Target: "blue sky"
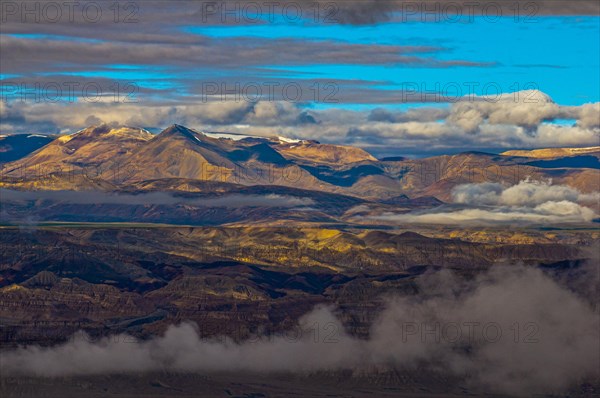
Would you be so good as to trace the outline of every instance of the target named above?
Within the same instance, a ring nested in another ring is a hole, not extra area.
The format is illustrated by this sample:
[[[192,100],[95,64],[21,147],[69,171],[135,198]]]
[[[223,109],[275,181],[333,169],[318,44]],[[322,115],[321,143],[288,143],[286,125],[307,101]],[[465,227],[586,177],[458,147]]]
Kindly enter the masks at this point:
[[[490,64],[486,66],[460,66],[449,68],[395,65],[304,65],[281,67],[266,65],[291,78],[303,77],[307,74],[332,79],[360,79],[367,76],[390,83],[379,86],[383,90],[390,90],[417,85],[432,91],[438,86],[458,94],[455,83],[467,93],[472,86],[477,94],[493,94],[500,89],[504,92],[509,92],[536,87],[561,104],[573,105],[600,100],[600,60],[597,52],[592,49],[600,48],[600,19],[594,17],[576,16],[538,18],[531,22],[517,22],[511,17],[500,18],[493,23],[482,17],[475,18],[473,22],[458,23],[446,21],[436,23],[422,22],[406,22],[384,23],[373,26],[365,26],[297,24],[281,24],[279,30],[271,25],[226,27],[208,27],[190,26],[182,28],[187,32],[221,38],[256,37],[271,39],[280,38],[302,38],[314,40],[332,40],[353,43],[443,47],[443,50],[434,54],[435,59],[449,61],[455,59]]]
[[[25,23],[17,18],[4,24],[0,38],[4,56],[0,58],[2,97],[3,133],[46,130],[55,132],[76,131],[90,123],[137,124],[157,131],[173,123],[188,124],[195,128],[258,134],[277,134],[368,146],[379,152],[396,145],[422,150],[430,136],[439,141],[440,151],[486,148],[528,147],[555,145],[597,145],[600,92],[600,19],[592,9],[574,16],[572,1],[547,3],[534,18],[479,17],[434,21],[407,20],[387,3],[340,2],[340,22],[325,23],[307,18],[293,22],[280,17],[270,21],[224,23],[199,17],[199,2],[177,1],[177,8],[159,0],[141,3],[137,23],[127,24],[114,22],[109,8],[99,23]],[[469,94],[490,96],[533,89],[542,93],[539,107],[526,104],[478,106],[476,112],[454,104]],[[293,101],[286,97],[285,89],[298,85],[303,94]],[[55,88],[77,83],[74,97],[56,92]],[[46,85],[50,85],[46,96],[32,95]],[[92,85],[92,98],[86,97],[83,88]],[[136,107],[122,103],[124,98],[135,100]],[[255,97],[254,86],[259,86],[261,94]],[[253,100],[238,96],[245,91]],[[267,87],[276,87],[272,98]],[[93,96],[98,87],[103,95]],[[553,130],[548,123],[562,128]]]
[[[320,61],[311,62],[311,54],[307,53],[302,63],[278,63],[276,59],[265,59],[235,66],[205,65],[201,63],[183,65],[159,59],[147,64],[132,58],[130,63],[87,63],[79,65],[72,61],[66,61],[62,70],[55,65],[51,70],[37,70],[21,74],[16,70],[2,71],[3,81],[22,77],[63,75],[85,78],[99,78],[135,83],[141,88],[161,90],[165,100],[173,100],[180,96],[197,94],[197,88],[190,88],[193,81],[228,77],[239,80],[251,70],[253,83],[257,77],[269,80],[283,79],[308,83],[316,78],[325,81],[348,80],[340,89],[349,97],[340,101],[350,108],[361,108],[370,105],[369,98],[351,95],[351,90],[363,88],[375,89],[385,94],[405,90],[440,91],[451,96],[467,95],[471,92],[480,95],[535,89],[545,92],[562,105],[577,105],[600,100],[600,61],[597,50],[600,46],[600,18],[585,16],[560,16],[556,17],[540,17],[528,22],[508,17],[499,18],[494,23],[483,17],[476,17],[473,21],[409,22],[391,22],[368,25],[352,25],[277,22],[259,25],[220,26],[188,25],[170,27],[172,34],[199,41],[212,41],[214,47],[239,40],[269,42],[286,39],[306,42],[354,45],[416,47],[414,54],[409,51],[399,55],[418,57],[420,61],[414,64],[390,61],[381,63]],[[2,36],[23,40],[68,43],[78,45],[110,43],[108,39],[63,34],[31,33],[9,33]],[[403,97],[417,106],[423,96],[415,94]],[[319,103],[311,105],[320,108],[334,107],[340,104]],[[391,108],[402,106],[392,100],[385,104]],[[431,46],[431,52],[422,48]]]

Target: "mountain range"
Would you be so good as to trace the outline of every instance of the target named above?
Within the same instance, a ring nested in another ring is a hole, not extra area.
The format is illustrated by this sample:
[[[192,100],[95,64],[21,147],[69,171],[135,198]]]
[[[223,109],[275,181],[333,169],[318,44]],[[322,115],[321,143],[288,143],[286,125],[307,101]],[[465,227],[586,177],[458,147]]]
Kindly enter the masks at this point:
[[[401,318],[388,317],[388,309],[399,299],[416,307],[429,301],[445,317],[444,309],[464,306],[465,321],[478,320],[477,308],[505,321],[506,331],[516,322],[541,324],[540,331],[569,330],[590,318],[599,290],[596,275],[600,233],[591,219],[598,213],[600,148],[570,148],[498,154],[470,152],[419,159],[397,157],[378,159],[360,148],[278,137],[265,137],[198,131],[174,124],[155,136],[144,129],[101,125],[59,137],[11,136],[0,139],[2,178],[0,185],[0,343],[5,347],[32,345],[67,347],[76,331],[84,331],[92,341],[124,334],[148,343],[182,321],[195,323],[198,337],[213,342],[226,338],[241,344],[261,336],[277,336],[292,332],[314,308],[335,308],[339,331],[365,343],[373,341],[386,348],[398,339]],[[406,371],[401,361],[386,368],[358,369],[376,390],[397,394],[399,385],[411,392],[435,391],[437,396],[465,393],[465,377],[431,372],[440,368],[436,354]],[[589,396],[600,391],[600,378],[588,377],[576,382],[572,396]],[[76,381],[79,390],[71,395],[51,392],[53,396],[105,396],[107,391],[91,394],[94,382]],[[350,381],[364,391],[364,383],[355,374],[327,372],[325,378]],[[8,396],[27,396],[28,384],[10,379]],[[478,340],[450,348],[469,356],[481,348]],[[378,341],[377,325],[392,324],[392,340]],[[154,375],[139,389],[144,396],[155,396]],[[556,343],[558,364],[572,349]],[[114,375],[103,377],[99,385],[114,384]],[[484,225],[471,223],[473,218],[496,220]],[[3,363],[20,370],[20,362],[7,360]],[[508,345],[509,355],[526,356]],[[443,224],[430,221],[454,219],[459,222]],[[167,369],[159,376],[180,374]],[[188,389],[197,397],[197,385]],[[508,305],[508,313],[498,315]]]
[[[117,128],[101,125],[86,128],[74,134],[53,138],[39,135],[5,136],[0,141],[3,187],[46,189],[68,189],[79,190],[93,187],[109,190],[132,186],[142,190],[151,190],[161,180],[164,188],[179,189],[187,182],[218,182],[245,186],[268,185],[283,186],[342,194],[368,199],[385,200],[403,194],[410,196],[434,196],[441,200],[447,199],[449,187],[464,183],[491,181],[513,184],[526,177],[551,178],[555,183],[568,185],[585,192],[597,190],[593,180],[598,177],[600,147],[584,148],[558,148],[528,151],[508,151],[499,155],[481,152],[470,152],[419,159],[393,158],[378,159],[360,148],[278,137],[262,137],[222,133],[205,133],[174,124],[155,136],[142,128],[121,127]],[[555,165],[543,163],[549,160],[554,161]]]

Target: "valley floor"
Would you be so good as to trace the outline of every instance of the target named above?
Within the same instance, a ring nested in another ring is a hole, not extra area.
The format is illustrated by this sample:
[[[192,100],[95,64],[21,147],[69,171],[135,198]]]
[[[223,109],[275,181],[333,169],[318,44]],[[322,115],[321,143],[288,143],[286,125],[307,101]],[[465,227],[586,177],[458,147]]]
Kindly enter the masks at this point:
[[[359,377],[353,377],[347,373],[340,372],[331,374],[298,375],[284,374],[270,375],[230,373],[190,374],[160,373],[128,375],[73,377],[54,379],[28,378],[0,378],[0,396],[7,398],[31,398],[35,397],[62,398],[99,398],[108,396],[122,398],[169,398],[173,397],[216,398],[286,398],[290,397],[317,398],[323,397],[334,398],[394,397],[409,398],[435,398],[468,396],[474,398],[484,397],[497,398],[509,397],[508,395],[496,394],[492,391],[483,391],[469,388],[456,381],[449,383],[448,379],[436,375],[418,372],[392,373]],[[594,390],[589,387],[569,392],[568,397],[587,397],[594,396],[593,390],[599,392],[600,382]]]
[[[397,341],[403,329],[395,323],[404,316],[389,298],[417,305],[424,302],[440,310],[433,319],[448,322],[482,321],[501,322],[505,335],[498,348],[473,359],[470,352],[488,341],[468,341],[472,346],[443,346],[442,357],[456,354],[476,370],[485,365],[486,375],[495,376],[496,367],[489,367],[488,353],[505,368],[512,367],[525,385],[533,378],[535,387],[545,387],[545,378],[536,376],[539,364],[529,358],[545,360],[544,374],[562,375],[573,390],[560,396],[587,397],[600,394],[600,377],[584,383],[580,378],[594,369],[594,351],[598,341],[587,338],[598,330],[598,261],[594,249],[598,247],[598,233],[587,228],[497,230],[481,228],[415,228],[411,230],[371,230],[307,227],[288,228],[259,226],[231,227],[142,226],[133,224],[69,224],[41,226],[0,228],[0,397],[96,398],[110,396],[126,398],[181,397],[450,397],[455,396],[504,397],[458,378],[428,370],[326,371],[340,367],[324,365],[315,373],[218,373],[219,364],[208,373],[175,373],[168,350],[158,351],[160,366],[144,371],[135,365],[124,373],[98,375],[92,370],[84,376],[24,377],[19,369],[27,365],[33,374],[42,375],[36,360],[13,361],[8,352],[22,345],[54,346],[65,342],[80,329],[96,340],[124,333],[143,340],[163,335],[170,326],[189,321],[198,324],[197,336],[205,340],[225,335],[238,343],[258,335],[277,335],[294,329],[299,319],[321,305],[333,308],[340,325],[335,329],[343,343],[346,334],[360,343],[375,338],[371,346],[386,354],[392,348],[399,364],[413,351]],[[525,326],[534,321],[549,344],[512,345],[514,320]],[[253,365],[252,347],[228,358],[237,367],[237,357]],[[327,356],[321,350],[328,349],[324,334],[315,351],[317,360]],[[581,368],[581,373],[568,374],[563,355]],[[391,319],[391,339],[376,332]],[[285,366],[289,357],[274,349],[267,358],[279,357]],[[556,341],[570,340],[577,335],[574,346],[557,347]],[[505,370],[503,382],[512,383],[512,370]],[[515,265],[516,273],[493,273]],[[59,365],[46,358],[50,372]],[[504,348],[514,350],[514,357],[506,357]],[[326,333],[329,320],[319,325]],[[301,351],[292,349],[291,359]],[[218,355],[206,362],[224,359]]]

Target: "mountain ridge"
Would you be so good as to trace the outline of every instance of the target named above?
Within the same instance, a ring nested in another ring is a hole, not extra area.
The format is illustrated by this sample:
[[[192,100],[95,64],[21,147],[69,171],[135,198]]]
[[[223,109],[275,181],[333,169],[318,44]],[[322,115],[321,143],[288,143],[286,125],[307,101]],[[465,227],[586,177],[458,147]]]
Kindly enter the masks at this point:
[[[527,150],[511,150],[500,153],[504,156],[517,156],[533,158],[551,158],[571,156],[594,153],[600,153],[600,146],[595,146],[593,147],[587,147],[569,148],[565,147],[555,148],[546,148]]]
[[[586,167],[565,167],[577,163],[561,162],[549,164],[531,163],[532,158],[499,154],[491,154],[475,151],[417,159],[398,158],[391,162],[387,159],[380,160],[358,147],[319,143],[315,141],[288,139],[284,137],[264,137],[240,135],[232,139],[225,133],[205,133],[175,124],[154,135],[141,128],[128,127],[92,126],[68,136],[60,136],[22,158],[3,164],[1,187],[22,190],[140,189],[145,181],[172,179],[179,181],[207,181],[238,184],[244,186],[261,186],[274,185],[353,196],[369,200],[401,204],[400,195],[411,197],[430,197],[443,201],[450,200],[453,187],[462,184],[493,181],[511,186],[526,178],[551,179],[558,184],[568,185],[585,192],[599,191],[600,170]],[[577,153],[593,152],[597,147],[578,149]]]

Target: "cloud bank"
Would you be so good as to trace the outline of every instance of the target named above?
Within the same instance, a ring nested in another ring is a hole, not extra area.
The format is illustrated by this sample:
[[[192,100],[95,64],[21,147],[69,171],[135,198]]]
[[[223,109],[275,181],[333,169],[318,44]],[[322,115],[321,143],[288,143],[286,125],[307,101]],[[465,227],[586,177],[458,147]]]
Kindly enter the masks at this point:
[[[68,343],[50,348],[31,346],[3,352],[0,361],[4,374],[13,375],[22,374],[48,377],[164,370],[190,372],[220,371],[305,372],[379,366],[401,369],[428,366],[432,371],[446,372],[463,377],[469,385],[487,391],[524,395],[560,392],[590,377],[597,377],[599,366],[597,353],[599,348],[597,315],[590,304],[574,294],[537,269],[507,266],[500,266],[468,283],[447,271],[423,277],[419,283],[420,295],[416,297],[395,297],[388,300],[385,308],[373,325],[368,340],[361,340],[347,334],[332,308],[318,307],[300,319],[298,329],[291,335],[265,336],[240,343],[227,340],[204,340],[199,337],[194,325],[187,323],[170,327],[163,336],[142,342],[135,342],[123,335],[94,342],[86,339],[76,339]],[[315,335],[315,324],[320,332]]]
[[[293,138],[312,139],[327,143],[346,144],[362,147],[377,155],[397,154],[388,152],[400,148],[409,153],[435,153],[462,149],[572,147],[598,146],[600,138],[600,103],[590,103],[579,106],[563,106],[556,103],[547,95],[538,91],[531,90],[501,95],[493,99],[482,97],[464,97],[450,104],[441,104],[401,111],[376,107],[370,110],[347,110],[339,108],[315,110],[300,102],[259,100],[255,102],[213,99],[205,102],[193,97],[188,100],[194,103],[176,102],[168,105],[150,102],[113,104],[104,102],[78,102],[66,105],[59,103],[29,103],[19,104],[0,102],[1,127],[4,133],[62,133],[75,132],[88,125],[102,122],[112,125],[138,126],[158,130],[175,123],[206,131],[225,131],[242,134],[275,136],[281,135]],[[385,101],[397,103],[403,101],[401,93],[391,94]],[[571,120],[566,124],[558,121]]]
[[[562,201],[575,202],[596,201],[600,199],[600,193],[588,194],[584,194],[574,188],[563,185],[552,185],[552,181],[537,181],[526,179],[517,184],[509,187],[496,183],[465,184],[456,186],[452,192],[453,202],[474,205],[536,206],[544,204],[547,202],[558,202]]]
[[[589,203],[600,201],[600,193],[584,194],[573,188],[561,185],[552,185],[550,181],[542,182],[526,179],[515,185],[508,187],[498,183],[463,184],[455,187],[452,192],[453,201],[456,205],[444,206],[425,211],[420,211],[402,214],[386,213],[380,216],[372,217],[374,219],[401,223],[474,225],[513,224],[517,225],[530,224],[546,225],[572,223],[588,223],[599,217],[594,210],[579,203]]]
[[[0,195],[5,203],[12,202],[49,201],[64,204],[110,204],[133,205],[169,205],[182,204],[206,207],[226,207],[230,208],[253,207],[286,207],[309,206],[314,204],[313,200],[309,198],[295,197],[275,194],[261,195],[247,195],[233,194],[216,197],[208,197],[176,196],[163,192],[155,192],[139,194],[117,194],[95,191],[19,191],[0,189]]]

